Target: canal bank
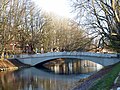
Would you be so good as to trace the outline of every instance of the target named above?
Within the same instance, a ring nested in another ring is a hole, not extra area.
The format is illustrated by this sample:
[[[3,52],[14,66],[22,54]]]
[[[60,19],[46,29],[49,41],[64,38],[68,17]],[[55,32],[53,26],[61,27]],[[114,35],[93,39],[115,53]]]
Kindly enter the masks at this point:
[[[85,79],[82,79],[78,82],[76,84],[71,90],[104,90],[102,89],[106,90],[110,90],[114,85],[114,80],[115,80],[117,76],[120,71],[120,61],[119,63],[109,66],[106,67],[96,73],[89,77]]]
[[[23,67],[28,67],[28,65],[26,65],[20,62],[16,59],[8,59],[10,60],[5,59],[4,60],[0,60],[0,71],[7,71],[16,70]]]

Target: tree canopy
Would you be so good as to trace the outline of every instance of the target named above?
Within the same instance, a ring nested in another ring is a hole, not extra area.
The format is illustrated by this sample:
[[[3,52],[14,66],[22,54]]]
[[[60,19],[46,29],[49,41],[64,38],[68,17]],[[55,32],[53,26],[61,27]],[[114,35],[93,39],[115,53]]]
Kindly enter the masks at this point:
[[[75,21],[68,19],[59,17],[55,15],[46,13],[40,9],[36,7],[34,3],[29,0],[1,0],[0,3],[0,51],[2,52],[5,50],[12,50],[17,53],[22,51],[22,52],[29,46],[33,52],[36,48],[39,49],[44,48],[46,52],[53,48],[59,47],[60,49],[64,48],[64,49],[69,51],[78,50],[85,50],[86,46],[87,47],[86,43],[89,43],[90,39],[89,37],[83,37],[84,31]]]
[[[120,0],[72,0],[73,2],[74,11],[77,13],[77,18],[80,24],[85,26],[90,30],[92,31],[90,32],[94,32],[94,35],[92,36],[96,37],[97,36],[99,38],[98,47],[103,47],[101,48],[107,47],[105,48],[110,48],[118,52],[120,52]]]

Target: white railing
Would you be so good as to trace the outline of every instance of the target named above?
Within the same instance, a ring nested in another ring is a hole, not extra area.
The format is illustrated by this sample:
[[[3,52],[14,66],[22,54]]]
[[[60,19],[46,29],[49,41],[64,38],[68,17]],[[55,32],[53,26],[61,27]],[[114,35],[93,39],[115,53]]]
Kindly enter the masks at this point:
[[[117,57],[117,54],[108,54],[100,53],[86,52],[47,52],[49,53],[39,54],[35,54],[31,55],[27,54],[16,55],[13,57],[22,58],[33,58],[42,57],[46,57],[59,56],[85,56],[98,57],[107,57],[105,58],[109,57],[107,58],[116,57]]]

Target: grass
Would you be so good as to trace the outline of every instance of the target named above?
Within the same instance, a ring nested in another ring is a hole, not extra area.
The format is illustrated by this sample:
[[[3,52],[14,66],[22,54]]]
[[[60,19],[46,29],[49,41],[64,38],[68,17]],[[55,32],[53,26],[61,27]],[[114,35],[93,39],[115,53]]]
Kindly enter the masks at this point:
[[[95,83],[95,85],[89,89],[92,90],[110,90],[111,86],[112,86],[115,79],[120,71],[120,63],[119,63],[114,66],[113,67],[111,71],[104,75],[101,79],[97,80],[93,83]]]

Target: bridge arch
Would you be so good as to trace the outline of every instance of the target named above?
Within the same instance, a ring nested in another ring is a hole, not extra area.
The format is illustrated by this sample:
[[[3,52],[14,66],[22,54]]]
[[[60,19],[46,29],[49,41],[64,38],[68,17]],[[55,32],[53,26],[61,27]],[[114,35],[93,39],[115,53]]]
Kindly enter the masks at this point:
[[[98,66],[104,66],[100,64],[92,61],[90,60],[86,60],[74,58],[75,59],[71,58],[73,59],[69,58],[71,59],[67,58],[58,58],[56,59],[49,60],[39,63],[36,64],[35,67],[40,68],[47,68],[43,65],[54,65],[52,66],[60,65],[61,67],[62,64],[66,64],[67,65],[72,63],[72,65],[75,63],[80,62],[80,64],[82,67],[87,66],[89,67],[90,65],[90,67],[94,65]],[[63,63],[57,63],[57,61],[61,62]],[[62,61],[59,60],[62,59]],[[82,60],[82,64],[81,62]],[[91,62],[90,63],[90,61],[91,61]],[[49,62],[50,62],[50,63],[49,64]],[[98,64],[99,64],[100,65],[98,65]]]
[[[41,58],[36,58],[36,62],[34,63],[34,65],[37,65],[37,64],[43,64],[53,60],[52,61],[56,59],[60,59],[60,58],[66,59],[67,58],[68,59],[88,60],[98,64],[103,65],[104,66],[102,61],[101,58],[95,58],[94,59],[90,57],[73,57],[72,55],[71,57],[67,57],[67,56],[52,57],[48,59],[47,57],[46,59],[43,60]],[[96,61],[96,59],[99,61]],[[100,61],[99,60],[100,60]],[[101,61],[101,62],[100,61]]]

